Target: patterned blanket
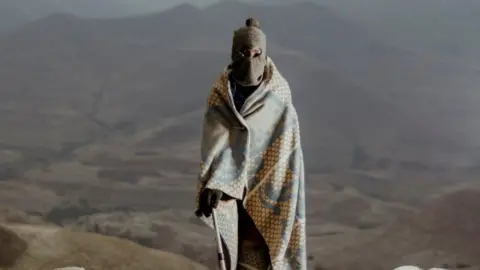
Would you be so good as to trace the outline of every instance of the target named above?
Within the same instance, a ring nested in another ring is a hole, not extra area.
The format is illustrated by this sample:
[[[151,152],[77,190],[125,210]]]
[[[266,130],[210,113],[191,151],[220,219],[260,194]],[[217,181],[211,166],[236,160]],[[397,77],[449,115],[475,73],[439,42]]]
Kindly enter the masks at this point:
[[[238,228],[238,216],[236,200],[243,200],[243,204],[269,248],[273,270],[307,270],[306,247],[305,212],[304,167],[297,113],[292,103],[289,85],[274,65],[273,61],[269,58],[266,79],[263,85],[249,97],[239,113],[235,108],[228,78],[229,70],[224,71],[214,85],[208,99],[208,105],[205,115],[201,151],[202,159],[198,185],[197,204],[198,210],[199,194],[204,187],[221,190],[234,199],[222,201],[217,209],[219,231],[226,246],[231,269],[235,269],[237,264]],[[212,228],[212,218],[201,217]]]

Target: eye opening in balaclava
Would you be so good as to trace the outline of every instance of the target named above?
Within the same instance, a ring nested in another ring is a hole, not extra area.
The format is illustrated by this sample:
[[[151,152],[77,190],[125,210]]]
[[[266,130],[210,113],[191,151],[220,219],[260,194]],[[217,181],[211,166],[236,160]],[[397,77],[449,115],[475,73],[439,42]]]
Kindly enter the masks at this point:
[[[266,47],[266,37],[260,28],[259,22],[252,18],[246,20],[246,26],[235,30],[234,33],[231,58],[232,62],[231,67],[233,79],[239,84],[243,86],[255,86],[260,84],[263,80],[267,62]]]

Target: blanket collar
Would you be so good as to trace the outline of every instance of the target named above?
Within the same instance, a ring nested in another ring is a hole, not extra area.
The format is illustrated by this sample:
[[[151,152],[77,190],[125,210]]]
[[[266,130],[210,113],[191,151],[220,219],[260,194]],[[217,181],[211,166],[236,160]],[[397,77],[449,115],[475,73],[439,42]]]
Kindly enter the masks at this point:
[[[240,112],[238,112],[235,108],[229,76],[231,72],[230,66],[226,67],[219,79],[215,85],[214,90],[218,92],[223,99],[231,108],[242,123],[242,124],[246,125],[243,118],[261,108],[264,104],[264,97],[270,92],[282,92],[280,93],[290,92],[288,84],[284,77],[280,73],[270,57],[267,60],[267,65],[265,73],[265,79],[260,86],[260,88],[247,98]]]

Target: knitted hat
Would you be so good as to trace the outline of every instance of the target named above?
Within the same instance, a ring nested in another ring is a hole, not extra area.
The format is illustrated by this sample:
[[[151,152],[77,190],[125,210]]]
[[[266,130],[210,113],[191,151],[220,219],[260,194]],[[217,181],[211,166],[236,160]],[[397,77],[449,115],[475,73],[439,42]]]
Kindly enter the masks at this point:
[[[243,52],[244,49],[252,49],[257,48],[261,49],[266,58],[266,36],[262,30],[260,29],[260,25],[259,21],[253,18],[248,18],[245,23],[245,26],[238,29],[234,31],[231,55],[232,61],[235,61],[238,57],[238,52]]]
[[[231,66],[232,70],[232,75],[236,82],[244,86],[249,86],[258,85],[263,79],[264,71],[267,63],[266,46],[266,36],[260,28],[260,23],[255,18],[248,18],[246,21],[245,26],[234,31],[232,46],[231,57],[232,62]]]

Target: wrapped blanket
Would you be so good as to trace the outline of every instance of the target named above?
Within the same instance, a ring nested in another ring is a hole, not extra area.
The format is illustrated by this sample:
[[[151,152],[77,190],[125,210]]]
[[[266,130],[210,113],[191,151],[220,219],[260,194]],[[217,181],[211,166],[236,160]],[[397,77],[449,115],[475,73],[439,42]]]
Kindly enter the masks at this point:
[[[277,69],[272,60],[268,59],[266,78],[262,86],[249,97],[239,112],[235,108],[228,78],[230,70],[226,69],[217,80],[208,98],[208,105],[205,115],[201,151],[202,159],[198,185],[197,204],[198,210],[199,194],[203,188],[219,189],[233,199],[221,201],[217,211],[219,230],[226,248],[230,269],[236,269],[238,241],[238,221],[237,200],[241,200],[246,210],[268,246],[273,270],[285,270],[290,269],[307,270],[306,248],[304,167],[297,113],[292,103],[289,85]],[[212,218],[201,217],[207,224],[212,227]]]

